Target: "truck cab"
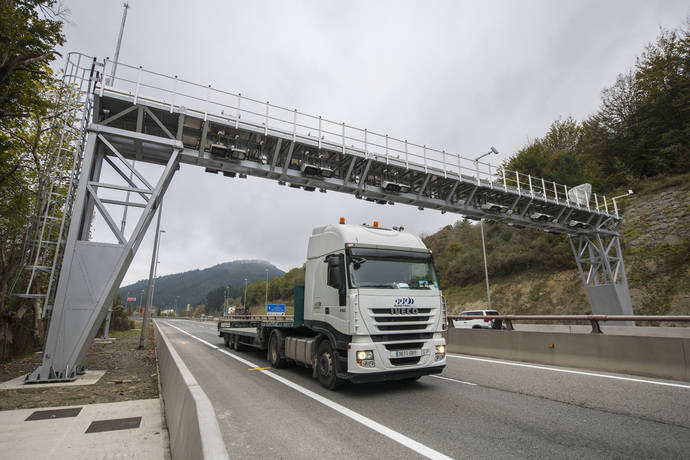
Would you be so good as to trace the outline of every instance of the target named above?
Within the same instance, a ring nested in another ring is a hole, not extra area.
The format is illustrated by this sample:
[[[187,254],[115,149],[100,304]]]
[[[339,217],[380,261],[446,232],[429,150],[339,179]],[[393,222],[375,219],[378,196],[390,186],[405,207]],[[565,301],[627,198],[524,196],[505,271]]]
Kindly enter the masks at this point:
[[[328,338],[317,345],[315,372],[325,386],[333,387],[341,380],[356,382],[395,380],[415,380],[423,375],[441,372],[446,364],[444,331],[446,327],[445,306],[431,252],[418,237],[398,229],[379,227],[375,221],[374,225],[328,225],[314,229],[309,241],[306,267],[304,301],[304,326]]]

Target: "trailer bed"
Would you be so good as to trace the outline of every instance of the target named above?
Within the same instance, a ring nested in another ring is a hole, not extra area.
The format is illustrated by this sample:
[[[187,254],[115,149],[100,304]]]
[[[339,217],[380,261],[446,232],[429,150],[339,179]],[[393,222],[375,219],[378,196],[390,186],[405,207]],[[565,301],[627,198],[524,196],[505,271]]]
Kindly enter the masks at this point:
[[[278,319],[272,318],[259,319],[255,318],[226,318],[218,322],[218,331],[219,337],[223,337],[227,346],[234,347],[243,346],[247,346],[259,349],[265,349],[267,345],[267,340],[271,330],[276,329],[282,329],[295,328],[294,320],[285,318]]]

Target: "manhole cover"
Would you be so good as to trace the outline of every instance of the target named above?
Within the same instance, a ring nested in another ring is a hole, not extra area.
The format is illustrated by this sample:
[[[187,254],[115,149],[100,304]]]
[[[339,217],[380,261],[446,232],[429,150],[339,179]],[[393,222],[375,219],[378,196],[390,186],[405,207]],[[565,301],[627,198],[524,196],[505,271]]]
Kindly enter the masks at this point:
[[[78,407],[76,408],[71,408],[50,410],[36,411],[31,414],[25,421],[41,420],[62,418],[71,417],[76,417],[80,412],[82,408]]]
[[[96,421],[92,422],[85,433],[91,433],[121,430],[139,428],[142,417],[130,417],[132,418],[127,418]]]

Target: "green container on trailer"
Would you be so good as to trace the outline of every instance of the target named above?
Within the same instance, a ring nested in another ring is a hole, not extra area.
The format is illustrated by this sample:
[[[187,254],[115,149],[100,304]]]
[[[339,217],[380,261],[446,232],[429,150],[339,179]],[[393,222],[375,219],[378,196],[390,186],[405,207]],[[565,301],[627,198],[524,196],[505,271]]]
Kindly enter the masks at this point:
[[[293,322],[294,326],[299,327],[303,326],[304,320],[304,303],[305,285],[296,285],[294,288],[294,318]]]

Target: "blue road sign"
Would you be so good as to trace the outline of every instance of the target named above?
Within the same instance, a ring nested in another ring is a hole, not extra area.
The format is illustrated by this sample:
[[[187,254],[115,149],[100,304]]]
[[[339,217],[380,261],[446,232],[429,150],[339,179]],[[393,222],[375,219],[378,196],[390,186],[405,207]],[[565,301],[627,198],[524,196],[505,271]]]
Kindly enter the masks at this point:
[[[267,307],[267,315],[270,316],[284,316],[286,312],[286,308],[285,304],[268,304]]]

